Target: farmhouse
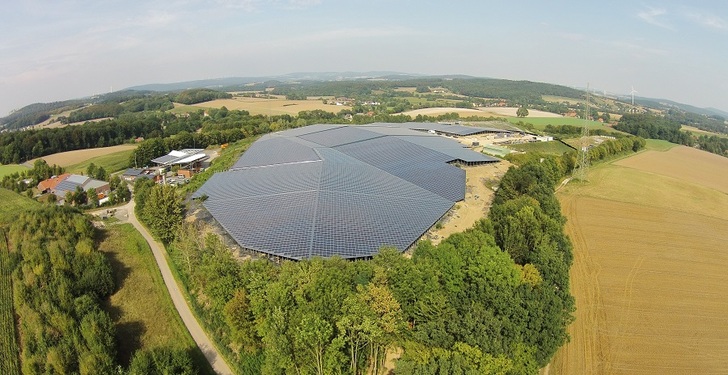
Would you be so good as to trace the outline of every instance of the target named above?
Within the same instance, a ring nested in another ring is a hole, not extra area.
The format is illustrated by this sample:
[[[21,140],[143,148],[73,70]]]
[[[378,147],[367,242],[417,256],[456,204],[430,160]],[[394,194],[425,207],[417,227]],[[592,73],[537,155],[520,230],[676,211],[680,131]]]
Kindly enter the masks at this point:
[[[58,184],[52,192],[56,195],[61,198],[65,197],[65,194],[70,191],[74,192],[78,186],[84,191],[91,189],[93,189],[99,197],[108,195],[110,188],[108,182],[94,179],[86,176],[72,174]]]
[[[229,171],[215,174],[194,195],[237,243],[244,248],[289,259],[338,256],[350,259],[372,257],[383,246],[392,246],[402,251],[408,248],[465,196],[465,171],[454,164],[471,165],[498,162],[495,158],[471,151],[455,141],[397,124],[380,124],[359,126],[333,125],[315,125],[269,134],[254,142]],[[409,124],[420,129],[423,124]]]
[[[197,171],[201,168],[203,161],[210,159],[203,151],[203,149],[185,149],[181,150],[172,150],[169,154],[150,160],[160,168],[164,168],[173,166],[177,166],[181,169]]]
[[[42,193],[46,193],[54,190],[57,185],[62,181],[63,181],[71,175],[67,173],[57,176],[52,176],[51,178],[41,181],[37,186],[38,190]]]
[[[100,198],[106,197],[110,191],[109,182],[97,180],[86,176],[66,173],[58,176],[54,176],[39,183],[37,187],[43,194],[49,192],[56,195],[62,200],[64,199],[67,192],[74,192],[80,187],[83,191],[87,191],[92,188]]]

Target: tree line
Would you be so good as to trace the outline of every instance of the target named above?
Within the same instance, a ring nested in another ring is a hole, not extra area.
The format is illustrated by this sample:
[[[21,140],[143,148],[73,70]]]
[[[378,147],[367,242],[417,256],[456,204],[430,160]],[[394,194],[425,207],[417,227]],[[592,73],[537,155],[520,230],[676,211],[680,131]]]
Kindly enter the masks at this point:
[[[133,140],[138,137],[157,137],[174,134],[182,130],[195,131],[201,126],[201,116],[178,117],[172,114],[147,112],[138,114],[126,114],[114,119],[106,120],[96,123],[88,123],[82,126],[74,126],[59,128],[51,128],[4,133],[0,134],[0,163],[4,164],[21,163],[34,158],[60,152],[82,149],[117,145]]]
[[[209,101],[217,99],[228,99],[232,98],[232,95],[226,92],[208,89],[191,89],[183,91],[178,94],[172,96],[173,101],[188,105],[193,104]]]
[[[713,135],[704,135],[696,136],[689,132],[681,130],[681,125],[671,116],[663,117],[650,114],[629,114],[622,117],[619,122],[614,128],[644,138],[660,139],[675,143],[692,147],[696,146],[699,148],[719,155],[728,157],[728,138],[724,138]]]

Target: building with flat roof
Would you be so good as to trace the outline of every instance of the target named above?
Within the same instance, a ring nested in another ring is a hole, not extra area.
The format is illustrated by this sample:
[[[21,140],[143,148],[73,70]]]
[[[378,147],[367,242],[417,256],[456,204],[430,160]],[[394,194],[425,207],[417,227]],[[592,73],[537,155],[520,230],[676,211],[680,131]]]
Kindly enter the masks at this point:
[[[202,162],[210,158],[203,151],[203,149],[183,149],[181,150],[172,150],[169,154],[150,160],[159,167],[170,167],[176,165],[185,169],[198,170]]]
[[[459,201],[465,197],[465,171],[456,165],[473,165],[496,162],[500,160],[468,149],[454,140],[392,124],[372,124],[360,126],[332,125],[314,125],[265,135],[251,145],[229,171],[214,174],[192,197],[202,199],[202,204],[237,243],[244,248],[289,259],[338,256],[349,259],[372,257],[384,246],[392,246],[404,252]]]

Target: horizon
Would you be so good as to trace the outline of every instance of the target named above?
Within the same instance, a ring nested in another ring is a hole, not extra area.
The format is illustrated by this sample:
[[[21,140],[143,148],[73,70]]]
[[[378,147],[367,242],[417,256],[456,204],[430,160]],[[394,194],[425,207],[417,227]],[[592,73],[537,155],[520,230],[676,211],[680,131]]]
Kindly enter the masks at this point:
[[[604,6],[563,1],[558,4],[503,5],[496,6],[475,2],[452,4],[406,1],[392,4],[384,1],[343,3],[320,0],[219,0],[211,2],[193,1],[161,1],[108,4],[39,1],[5,5],[6,13],[15,15],[0,26],[4,36],[0,45],[0,117],[30,104],[82,98],[136,86],[235,77],[259,77],[282,76],[296,72],[361,72],[384,71],[431,76],[461,74],[475,77],[533,81],[582,88],[588,83],[600,92],[626,96],[634,86],[638,97],[664,99],[704,108],[710,107],[728,112],[724,96],[728,89],[728,82],[720,79],[728,70],[721,64],[728,59],[728,51],[718,48],[728,35],[728,4],[674,2],[635,5],[623,0]],[[417,17],[413,17],[412,9],[418,9]]]

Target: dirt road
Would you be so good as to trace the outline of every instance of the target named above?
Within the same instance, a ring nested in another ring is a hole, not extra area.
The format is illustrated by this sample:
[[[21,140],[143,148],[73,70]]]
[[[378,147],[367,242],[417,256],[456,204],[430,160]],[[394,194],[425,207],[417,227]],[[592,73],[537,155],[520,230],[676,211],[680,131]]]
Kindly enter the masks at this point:
[[[198,346],[217,374],[226,375],[233,373],[228,365],[214,346],[192,313],[179,287],[174,278],[167,262],[165,251],[162,245],[155,240],[147,230],[137,219],[134,213],[135,202],[133,200],[126,205],[116,209],[117,215],[115,216],[121,220],[127,219],[143,236],[148,243],[152,251],[165,283],[175,307],[191,335]]]

